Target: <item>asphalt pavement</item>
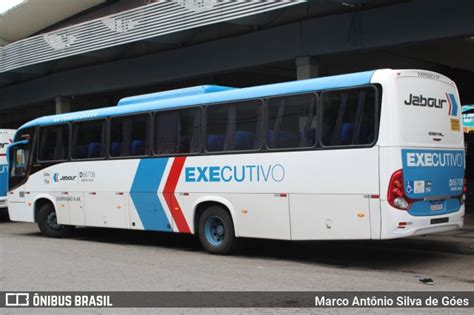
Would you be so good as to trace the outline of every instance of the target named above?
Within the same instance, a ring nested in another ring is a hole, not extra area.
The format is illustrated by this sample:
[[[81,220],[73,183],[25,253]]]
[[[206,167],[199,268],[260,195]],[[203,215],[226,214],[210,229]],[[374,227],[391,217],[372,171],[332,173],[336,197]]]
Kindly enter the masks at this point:
[[[474,255],[469,255],[423,249],[404,248],[394,242],[322,242],[296,243],[279,241],[249,240],[246,248],[231,256],[214,256],[203,251],[198,241],[191,236],[149,232],[108,229],[80,228],[72,238],[54,239],[42,236],[34,224],[3,222],[0,226],[0,287],[10,290],[138,290],[310,290],[314,291],[347,290],[474,290]],[[433,278],[433,285],[427,285],[419,281],[420,276]]]

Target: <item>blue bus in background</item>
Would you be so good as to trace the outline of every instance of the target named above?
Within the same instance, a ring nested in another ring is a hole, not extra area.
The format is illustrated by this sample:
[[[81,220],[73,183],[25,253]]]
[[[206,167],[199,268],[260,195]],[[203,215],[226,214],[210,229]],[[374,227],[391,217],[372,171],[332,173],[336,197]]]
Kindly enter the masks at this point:
[[[469,133],[474,132],[474,105],[463,105],[462,108],[462,116],[464,133]]]
[[[11,143],[14,136],[16,130],[8,129],[0,129],[0,215],[2,216],[6,215],[7,211],[7,191],[8,169],[8,164],[7,160],[6,155],[7,146]]]
[[[470,205],[474,202],[474,166],[472,162],[474,159],[474,105],[462,105],[462,116],[464,136],[465,140],[466,160],[466,178],[467,186],[466,199],[467,197],[466,203]]]

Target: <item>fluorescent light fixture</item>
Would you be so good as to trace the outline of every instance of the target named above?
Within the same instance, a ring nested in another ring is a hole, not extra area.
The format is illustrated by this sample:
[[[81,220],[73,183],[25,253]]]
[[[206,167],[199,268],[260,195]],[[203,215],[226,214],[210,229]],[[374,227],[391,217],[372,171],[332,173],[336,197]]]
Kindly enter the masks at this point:
[[[20,5],[26,1],[24,0],[1,0],[0,3],[0,15],[1,15]]]

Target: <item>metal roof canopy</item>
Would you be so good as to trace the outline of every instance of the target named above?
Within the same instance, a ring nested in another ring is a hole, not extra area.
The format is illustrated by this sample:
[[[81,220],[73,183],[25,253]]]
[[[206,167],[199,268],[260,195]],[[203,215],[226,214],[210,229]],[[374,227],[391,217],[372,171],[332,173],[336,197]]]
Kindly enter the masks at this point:
[[[158,42],[161,46],[163,40],[170,40],[172,48],[140,55],[129,55],[127,48],[131,50],[136,46],[121,45],[122,49],[115,47],[21,68],[0,74],[0,86],[7,86],[0,89],[0,107],[5,108],[53,100],[55,96],[78,96],[167,83],[281,62],[294,62],[294,58],[301,56],[336,56],[336,54],[361,52],[379,49],[390,54],[397,48],[396,54],[405,54],[408,59],[413,52],[410,45],[416,44],[432,53],[432,62],[438,61],[438,49],[430,49],[431,41],[447,39],[461,41],[474,33],[474,2],[458,0],[446,2],[435,2],[427,0],[415,0],[405,2],[358,11],[349,10],[345,13],[304,19],[310,10],[319,11],[321,1],[315,1],[303,6],[292,6],[280,11],[230,21],[215,26],[212,30],[221,34],[228,26],[237,24],[260,25],[262,17],[271,13],[270,20],[287,21],[285,25],[273,24],[267,21],[263,30],[259,29],[221,38],[214,38],[205,31],[206,39],[191,45],[179,36],[197,37],[195,31],[187,31],[153,38],[135,43],[145,46]],[[434,20],[442,20],[445,22],[436,24],[420,23],[419,13],[430,15]],[[452,42],[446,42],[446,47],[454,58],[459,57],[459,49],[452,49]],[[420,48],[416,60],[423,61],[427,53]],[[287,15],[293,13],[299,18],[293,24]],[[393,66],[388,64],[378,64],[369,68]],[[444,65],[452,65],[448,59]]]
[[[232,36],[236,36],[247,33],[253,33],[258,30],[266,29],[287,23],[291,23],[306,18],[351,12],[355,10],[366,10],[370,8],[382,7],[399,2],[404,0],[352,0],[348,1],[330,0],[313,0],[303,5],[293,5],[281,10],[274,10],[217,23],[144,39],[93,51],[87,51],[67,57],[55,59],[13,69],[0,73],[0,87],[16,84],[45,75],[49,75],[71,69],[123,59],[128,59],[140,56],[181,48],[206,42],[213,41]],[[108,9],[102,8],[97,11],[100,17],[103,11]],[[74,23],[74,19],[66,21],[67,25]],[[75,20],[81,21],[84,17],[80,17]],[[173,0],[177,1],[195,1],[193,0]],[[2,56],[0,52],[0,69]],[[61,26],[56,24],[55,28]],[[94,15],[94,11],[89,14]]]
[[[306,0],[254,0],[250,1],[212,0],[195,1],[183,0],[166,0],[153,3],[115,14],[81,23],[43,34],[20,40],[0,48],[0,73],[19,68],[51,60],[58,59],[150,38],[217,23],[240,18],[299,4],[306,2]]]
[[[93,7],[105,2],[107,0],[85,0],[75,1],[53,0],[26,0],[26,1],[0,15],[0,38],[7,42],[13,42],[19,40],[36,33],[53,24],[85,10]]]

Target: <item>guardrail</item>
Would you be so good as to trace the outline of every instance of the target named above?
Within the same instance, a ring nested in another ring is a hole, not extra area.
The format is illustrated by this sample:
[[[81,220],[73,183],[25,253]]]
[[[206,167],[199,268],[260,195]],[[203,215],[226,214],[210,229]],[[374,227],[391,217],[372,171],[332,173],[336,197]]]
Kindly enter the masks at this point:
[[[123,12],[74,25],[47,33],[20,40],[0,48],[0,73],[27,66],[115,46],[190,29],[249,16],[306,2],[305,0],[170,0],[166,0],[149,4]]]

